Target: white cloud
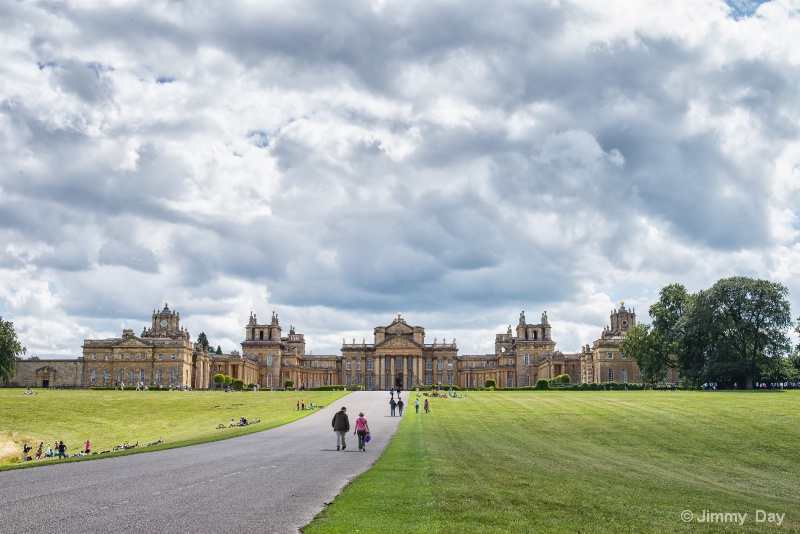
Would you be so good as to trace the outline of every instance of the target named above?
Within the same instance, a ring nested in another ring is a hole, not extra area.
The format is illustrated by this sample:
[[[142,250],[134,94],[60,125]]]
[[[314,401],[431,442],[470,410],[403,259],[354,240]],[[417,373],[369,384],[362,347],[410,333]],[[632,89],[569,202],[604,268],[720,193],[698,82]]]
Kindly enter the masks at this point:
[[[792,37],[800,32],[798,0],[650,2],[599,4],[590,0],[509,2],[399,2],[345,3],[335,9],[325,2],[212,5],[140,2],[15,2],[0,7],[5,62],[0,67],[0,273],[0,312],[14,321],[33,355],[75,356],[84,338],[118,335],[123,324],[137,331],[148,323],[150,310],[169,300],[193,335],[203,331],[226,351],[237,347],[250,310],[265,318],[273,310],[309,338],[309,351],[335,354],[342,337],[370,338],[373,327],[401,312],[433,337],[458,338],[462,353],[491,352],[494,336],[524,308],[534,317],[547,308],[559,349],[572,352],[598,335],[619,300],[638,304],[640,321],[662,286],[678,281],[694,292],[735,273],[785,282],[797,314],[800,171],[800,54]]]

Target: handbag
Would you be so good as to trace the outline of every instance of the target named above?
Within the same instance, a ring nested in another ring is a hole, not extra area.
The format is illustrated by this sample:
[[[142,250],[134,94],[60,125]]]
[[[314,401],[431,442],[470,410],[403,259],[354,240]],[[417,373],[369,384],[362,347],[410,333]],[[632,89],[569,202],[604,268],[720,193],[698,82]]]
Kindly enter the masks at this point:
[[[371,433],[369,432],[365,435],[364,439],[365,443],[366,443],[370,442],[371,438]]]

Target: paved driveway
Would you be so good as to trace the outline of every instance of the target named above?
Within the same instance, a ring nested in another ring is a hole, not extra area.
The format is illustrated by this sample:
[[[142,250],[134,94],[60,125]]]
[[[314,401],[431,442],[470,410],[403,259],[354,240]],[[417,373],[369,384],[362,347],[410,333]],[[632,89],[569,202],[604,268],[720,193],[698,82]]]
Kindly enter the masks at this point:
[[[401,417],[388,417],[388,392],[355,392],[301,420],[281,427],[232,439],[177,449],[85,462],[56,464],[0,473],[0,532],[16,533],[195,532],[248,532],[293,533],[306,524],[342,491],[347,483],[370,467],[380,455],[396,431]],[[351,423],[347,451],[337,452],[330,419],[341,406],[346,406]],[[364,411],[374,435],[365,452],[360,452],[352,432],[359,411]]]

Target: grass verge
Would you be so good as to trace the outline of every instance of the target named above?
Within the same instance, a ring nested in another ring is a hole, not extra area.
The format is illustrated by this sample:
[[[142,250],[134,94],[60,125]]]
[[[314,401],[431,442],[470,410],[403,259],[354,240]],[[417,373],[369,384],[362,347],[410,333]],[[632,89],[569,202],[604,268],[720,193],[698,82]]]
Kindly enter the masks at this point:
[[[800,392],[553,392],[471,392],[466,399],[434,399],[431,414],[408,413],[382,458],[305,528],[303,533],[359,531],[373,532],[400,527],[425,533],[454,532],[755,532],[770,527],[779,531],[800,532],[800,498],[796,489],[800,466]],[[702,519],[711,513],[728,515],[709,522]],[[731,514],[746,514],[740,525]],[[780,526],[776,524],[780,513],[784,515]]]
[[[36,390],[37,395],[23,395],[21,389],[0,388],[0,470],[46,464],[55,461],[66,461],[55,459],[21,462],[23,441],[32,446],[34,455],[40,442],[53,444],[64,439],[70,454],[83,451],[86,439],[90,439],[93,452],[108,451],[125,442],[139,444],[139,448],[68,460],[77,461],[177,447],[219,440],[268,429],[294,421],[313,412],[296,410],[297,401],[304,399],[307,405],[325,406],[348,393],[339,391],[309,392],[290,392],[270,391],[225,393],[220,391],[148,391]],[[260,423],[243,427],[228,427],[231,419],[238,421],[242,415],[250,421],[260,419]],[[160,439],[165,443],[152,447],[144,446]],[[219,424],[225,425],[224,429],[216,429]]]

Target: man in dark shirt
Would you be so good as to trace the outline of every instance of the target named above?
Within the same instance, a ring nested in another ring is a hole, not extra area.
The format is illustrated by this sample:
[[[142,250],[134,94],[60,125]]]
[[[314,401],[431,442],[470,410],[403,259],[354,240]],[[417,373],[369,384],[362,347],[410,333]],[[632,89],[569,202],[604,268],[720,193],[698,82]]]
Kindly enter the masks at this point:
[[[350,428],[349,419],[346,413],[346,407],[342,407],[334,416],[332,420],[332,427],[337,436],[337,450],[345,450],[346,448],[345,438]]]

